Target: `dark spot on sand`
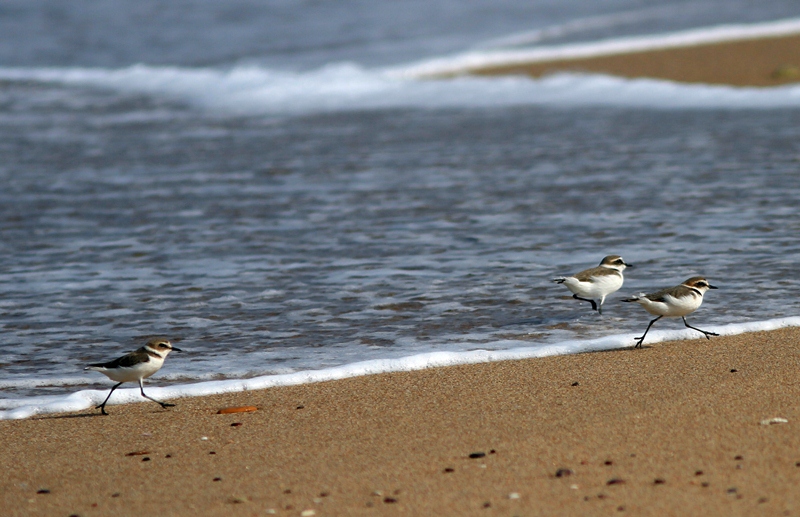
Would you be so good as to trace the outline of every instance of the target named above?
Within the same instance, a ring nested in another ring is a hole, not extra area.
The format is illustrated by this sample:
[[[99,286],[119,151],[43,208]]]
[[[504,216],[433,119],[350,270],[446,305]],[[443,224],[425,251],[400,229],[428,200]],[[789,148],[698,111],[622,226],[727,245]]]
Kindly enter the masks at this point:
[[[613,465],[613,461],[609,460],[606,460],[604,463],[604,465],[608,466]]]
[[[742,455],[738,455],[733,459],[738,460],[743,460],[743,456]]]
[[[659,484],[664,484],[667,482],[662,478],[657,478],[654,480],[654,484],[658,485]]]
[[[709,487],[710,485],[710,483],[708,482],[705,482],[701,483],[701,486],[704,487]]]
[[[49,489],[40,489],[35,493],[40,494],[47,494],[51,493]]]
[[[209,455],[214,455],[217,453],[214,451],[209,451]]]
[[[110,496],[113,498],[121,497],[120,496],[121,494],[117,492],[118,493],[114,493]]]
[[[489,502],[484,502],[482,506],[484,507],[482,508],[489,508],[491,507],[491,503]]]
[[[601,499],[605,499],[607,496],[605,494],[601,493],[597,495],[597,498],[603,500]]]
[[[305,406],[303,405],[299,405],[295,408],[299,410],[301,409],[304,409]]]
[[[624,484],[625,482],[623,479],[619,478],[613,478],[606,482],[607,485],[609,485]]]
[[[328,497],[330,495],[329,492],[322,492],[318,495],[321,497]]]
[[[579,386],[579,382],[576,381],[572,383],[571,386]]]
[[[289,494],[291,493],[291,489],[286,489],[282,492],[285,494]]]
[[[445,474],[446,473],[450,473],[454,472],[454,468],[450,467],[448,467],[444,469]]]
[[[483,452],[476,452],[469,454],[469,458],[473,459],[482,458],[486,456],[487,455]]]
[[[142,451],[137,451],[126,453],[125,456],[136,456],[149,454],[149,451],[144,450]]]
[[[388,504],[389,503],[396,503],[397,501],[397,499],[389,497],[385,497],[387,498],[384,498],[383,502]]]
[[[701,470],[697,470],[696,472],[695,470],[695,476],[700,476],[704,474],[705,473]]]
[[[152,458],[146,456],[142,458],[143,463],[144,462],[152,460],[150,459]]]
[[[739,371],[736,369],[732,369],[731,368],[730,373],[735,373]]]
[[[167,454],[166,453],[165,458],[171,458],[172,456],[171,454]]]
[[[760,504],[766,503],[768,500],[768,498],[764,497],[760,497],[757,502]]]
[[[212,479],[214,480],[213,481],[217,482],[222,480],[222,478],[220,477],[216,477]]]
[[[490,454],[496,454],[496,450],[495,449],[491,449],[489,453]]]
[[[231,426],[232,427],[236,427],[244,425],[240,422],[235,422],[230,424]]]
[[[556,471],[555,476],[560,478],[561,477],[566,477],[571,475],[574,473],[571,469],[567,468],[561,468]]]
[[[737,493],[737,488],[733,487],[727,489],[727,493],[732,494]]]

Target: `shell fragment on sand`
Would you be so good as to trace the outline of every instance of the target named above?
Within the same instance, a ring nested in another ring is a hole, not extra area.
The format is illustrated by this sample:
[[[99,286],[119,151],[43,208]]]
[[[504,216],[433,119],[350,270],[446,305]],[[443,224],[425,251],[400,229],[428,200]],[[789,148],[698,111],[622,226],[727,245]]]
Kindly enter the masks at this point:
[[[226,414],[246,412],[253,412],[258,410],[258,408],[254,406],[241,406],[239,407],[233,407],[223,408],[218,411],[217,414]]]

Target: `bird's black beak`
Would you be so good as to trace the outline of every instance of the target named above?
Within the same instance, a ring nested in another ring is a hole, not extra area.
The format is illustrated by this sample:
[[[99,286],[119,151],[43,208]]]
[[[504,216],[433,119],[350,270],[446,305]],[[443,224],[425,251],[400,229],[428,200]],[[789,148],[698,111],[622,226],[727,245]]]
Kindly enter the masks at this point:
[[[718,289],[718,287],[714,286],[709,284],[708,287],[710,289]]]
[[[171,349],[172,351],[183,352],[183,350],[179,348],[172,346]]]
[[[624,265],[628,268],[633,268],[634,266],[632,264],[624,263]]]

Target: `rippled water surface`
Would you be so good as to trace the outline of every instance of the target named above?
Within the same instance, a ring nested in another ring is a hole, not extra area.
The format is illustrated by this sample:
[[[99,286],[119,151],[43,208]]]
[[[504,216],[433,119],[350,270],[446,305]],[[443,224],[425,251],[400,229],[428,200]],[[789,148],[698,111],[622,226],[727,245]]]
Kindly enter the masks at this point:
[[[649,319],[641,307],[618,303],[624,294],[673,285],[694,274],[706,274],[718,287],[689,321],[700,325],[764,319],[800,313],[800,214],[800,111],[688,111],[532,108],[368,111],[286,118],[220,116],[163,101],[81,88],[51,96],[50,86],[10,83],[1,89],[0,142],[0,317],[1,397],[59,392],[104,379],[81,371],[83,363],[113,358],[155,333],[172,337],[190,352],[172,359],[159,377],[184,380],[243,376],[329,366],[368,358],[400,356],[422,351],[503,348],[510,342],[544,343],[640,330]],[[594,265],[607,253],[618,253],[634,264],[621,291],[610,297],[600,317],[549,278]]]

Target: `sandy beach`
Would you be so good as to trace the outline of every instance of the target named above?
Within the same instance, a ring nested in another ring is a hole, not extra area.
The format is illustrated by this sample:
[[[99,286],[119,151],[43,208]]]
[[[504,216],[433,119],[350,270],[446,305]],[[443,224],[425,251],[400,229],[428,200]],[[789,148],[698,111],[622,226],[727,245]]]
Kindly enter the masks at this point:
[[[800,515],[800,327],[734,336],[648,344],[641,348],[375,375],[306,385],[175,400],[176,407],[164,409],[151,402],[108,406],[109,417],[93,410],[0,422],[1,443],[0,516],[171,516],[284,515],[289,516],[462,515],[705,515]],[[521,66],[472,70],[477,74],[544,74],[565,69],[718,84],[767,86],[800,80],[800,76],[774,73],[785,65],[800,66],[800,36],[796,36]],[[257,411],[219,414],[219,409],[254,405]],[[680,328],[674,320],[661,328]]]
[[[800,35],[792,36],[757,39],[642,52],[637,52],[589,58],[535,63],[520,65],[496,66],[471,69],[470,74],[482,75],[524,74],[537,77],[558,72],[580,72],[601,73],[625,77],[646,77],[693,83],[720,84],[739,86],[773,86],[800,81]]]
[[[798,369],[800,329],[790,328],[768,332],[654,344],[643,348],[375,375],[338,381],[175,401],[178,406],[166,410],[151,402],[109,407],[110,416],[100,416],[96,410],[0,422],[3,438],[0,461],[6,475],[0,482],[4,515],[270,515],[627,515],[800,515],[800,419]],[[216,414],[223,407],[256,405],[255,413]],[[761,424],[771,418],[785,418],[788,423]]]

